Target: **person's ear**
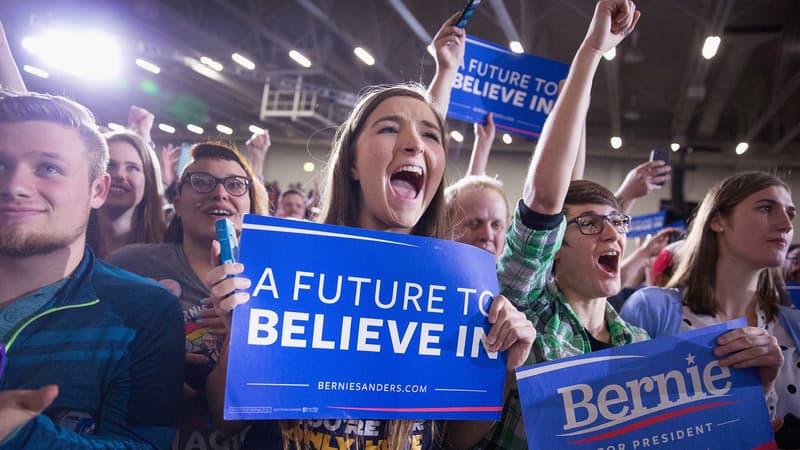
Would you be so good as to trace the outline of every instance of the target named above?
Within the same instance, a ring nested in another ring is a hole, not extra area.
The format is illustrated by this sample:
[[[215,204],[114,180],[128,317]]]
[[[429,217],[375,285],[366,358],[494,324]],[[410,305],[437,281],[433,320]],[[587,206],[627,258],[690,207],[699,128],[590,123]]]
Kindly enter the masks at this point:
[[[355,180],[359,180],[360,179],[359,176],[358,171],[355,165],[352,165],[350,169],[350,175],[351,179]]]
[[[93,181],[90,190],[90,207],[93,209],[99,209],[105,203],[110,185],[110,175],[104,172]]]
[[[721,216],[717,213],[710,219],[709,226],[712,232],[720,233],[724,232],[723,220]]]

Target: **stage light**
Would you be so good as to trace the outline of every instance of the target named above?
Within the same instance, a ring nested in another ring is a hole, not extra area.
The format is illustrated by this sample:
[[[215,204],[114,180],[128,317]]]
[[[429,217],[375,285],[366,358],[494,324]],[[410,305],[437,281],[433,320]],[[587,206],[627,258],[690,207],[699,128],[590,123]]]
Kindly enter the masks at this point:
[[[741,155],[745,153],[749,148],[749,144],[746,142],[740,142],[736,147],[735,151],[737,155]]]
[[[221,72],[223,69],[223,65],[217,61],[205,56],[200,57],[200,62],[205,65],[217,72]]]
[[[373,56],[366,50],[360,47],[355,47],[354,50],[355,55],[360,59],[367,65],[371,66],[375,64],[375,60]]]
[[[705,39],[702,49],[702,55],[705,59],[709,60],[713,58],[716,54],[722,39],[718,36],[710,36]]]
[[[504,133],[502,137],[502,141],[506,144],[509,145],[513,142],[511,135],[507,133]]]
[[[190,132],[200,135],[204,133],[204,131],[202,127],[193,124],[189,124],[188,123],[187,128]]]
[[[248,129],[251,133],[256,134],[264,134],[265,130],[255,125],[250,125]]]
[[[292,59],[300,65],[305,68],[309,68],[312,64],[310,60],[305,56],[299,52],[295,50],[291,50],[289,53],[290,58]]]
[[[216,127],[216,130],[221,133],[226,135],[230,135],[233,133],[233,129],[227,126],[222,124],[218,124]]]
[[[89,81],[99,81],[115,79],[119,75],[121,66],[121,52],[120,47],[116,40],[108,34],[97,31],[52,30],[41,34],[24,38],[22,44],[23,48],[40,59],[43,65],[51,69],[68,73]]]
[[[679,143],[675,142],[674,142],[672,143],[671,143],[670,147],[673,152],[677,152],[680,148],[681,147]]]
[[[309,173],[314,171],[315,167],[315,165],[314,163],[309,161],[310,162],[305,162],[303,165],[303,169],[304,171]]]
[[[232,53],[232,60],[241,66],[248,70],[254,70],[256,66],[254,62],[238,53]]]
[[[173,126],[167,124],[161,123],[158,126],[159,129],[164,132],[170,134],[174,134],[176,130]]]
[[[32,66],[28,65],[24,65],[23,68],[24,71],[31,74],[45,79],[49,78],[49,73],[46,71],[42,69]]]
[[[616,56],[616,47],[613,47],[602,55],[604,58],[609,61],[613,60]]]
[[[161,69],[157,65],[138,57],[135,61],[136,65],[145,70],[154,74],[159,74]]]
[[[453,140],[459,143],[463,142],[464,138],[464,136],[459,132],[455,130],[451,131],[450,136]]]
[[[622,144],[622,140],[621,137],[615,136],[614,136],[610,138],[610,144],[613,149],[617,149],[621,148]]]
[[[515,53],[520,54],[524,53],[524,50],[522,44],[518,41],[511,41],[509,44],[509,48]]]

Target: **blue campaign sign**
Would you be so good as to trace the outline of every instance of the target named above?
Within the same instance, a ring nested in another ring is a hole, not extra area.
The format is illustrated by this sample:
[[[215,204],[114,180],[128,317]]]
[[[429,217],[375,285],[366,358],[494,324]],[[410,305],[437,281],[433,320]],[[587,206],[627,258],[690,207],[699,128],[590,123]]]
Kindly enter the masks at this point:
[[[542,364],[517,369],[517,377],[529,449],[598,449],[633,450],[657,447],[661,449],[761,449],[776,448],[762,387],[756,369],[734,369],[720,366],[712,351],[717,337],[727,331],[746,325],[744,318],[734,321],[688,332]]]
[[[794,282],[786,282],[786,289],[790,297],[790,299],[795,308],[800,309],[800,283]]]
[[[633,216],[631,219],[631,229],[627,234],[628,238],[639,237],[655,233],[661,230],[664,226],[666,211],[660,211],[655,213],[643,215]]]
[[[240,244],[240,260],[245,266],[245,276],[252,280],[250,301],[234,309],[224,413],[226,419],[292,419],[337,418],[381,419],[395,418],[499,420],[505,376],[504,355],[487,352],[482,342],[490,327],[486,317],[494,293],[498,292],[494,255],[478,248],[451,241],[249,215],[245,217]]]
[[[447,116],[471,123],[484,123],[487,112],[493,112],[496,128],[531,138],[538,138],[544,123],[556,100],[559,82],[567,77],[569,65],[529,54],[515,54],[507,48],[467,35],[464,61],[453,84]]]

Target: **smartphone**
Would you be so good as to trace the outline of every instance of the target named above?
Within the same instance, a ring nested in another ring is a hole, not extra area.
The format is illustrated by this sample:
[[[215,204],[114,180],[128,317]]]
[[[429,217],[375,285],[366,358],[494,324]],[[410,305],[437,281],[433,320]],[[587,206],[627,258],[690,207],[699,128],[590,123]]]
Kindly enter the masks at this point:
[[[462,10],[460,16],[451,24],[460,28],[464,28],[469,20],[472,16],[475,10],[480,4],[482,0],[468,0],[466,4]]]
[[[215,221],[217,239],[220,243],[221,247],[220,260],[221,264],[233,263],[238,260],[239,252],[239,246],[235,228],[232,222],[226,218],[222,218]]]
[[[670,165],[670,151],[665,148],[653,148],[650,153],[650,161],[654,161],[658,160],[663,161],[666,165]],[[665,183],[658,183],[659,186],[663,186]]]

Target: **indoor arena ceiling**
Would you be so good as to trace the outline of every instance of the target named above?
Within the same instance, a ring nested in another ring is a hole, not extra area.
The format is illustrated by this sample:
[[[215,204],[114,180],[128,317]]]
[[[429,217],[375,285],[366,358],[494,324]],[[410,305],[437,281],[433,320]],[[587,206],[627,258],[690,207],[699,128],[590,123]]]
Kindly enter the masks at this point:
[[[154,139],[198,139],[186,131],[185,123],[196,122],[207,130],[206,137],[218,136],[214,126],[220,122],[233,128],[235,139],[245,139],[251,124],[270,128],[275,143],[330,139],[332,126],[341,121],[362,86],[411,80],[429,82],[435,65],[425,49],[443,20],[463,4],[460,0],[164,0],[118,1],[0,0],[0,14],[19,65],[36,64],[36,59],[19,45],[24,37],[53,27],[100,28],[115,35],[121,44],[125,67],[117,79],[106,85],[55,73],[45,80],[24,73],[29,89],[65,94],[89,105],[103,122],[125,122],[127,106],[132,103],[151,109],[161,122],[174,124],[178,130],[173,137],[154,130]],[[637,3],[643,14],[637,30],[619,46],[616,59],[602,62],[596,78],[588,122],[589,154],[612,154],[607,137],[621,135],[625,149],[642,152],[651,146],[675,142],[718,158],[736,158],[733,149],[740,140],[751,143],[746,157],[794,164],[800,151],[800,4],[798,0],[643,0]],[[469,34],[505,45],[514,38],[521,42],[526,52],[569,63],[588,25],[595,4],[590,0],[485,0],[468,26]],[[307,117],[259,117],[265,81],[274,91],[291,91],[301,82],[304,99],[314,99],[315,112]],[[204,55],[222,63],[224,69],[212,79],[188,67]],[[705,61],[700,51],[706,36],[719,35],[723,41],[715,58]],[[357,45],[367,49],[377,60],[373,66],[364,65],[352,52]],[[132,64],[137,57],[159,65],[162,71],[155,76]],[[247,70],[230,60],[235,51],[256,62],[256,70]],[[294,48],[310,58],[312,67],[303,69],[287,55]],[[450,120],[450,127],[470,136],[470,126]]]

